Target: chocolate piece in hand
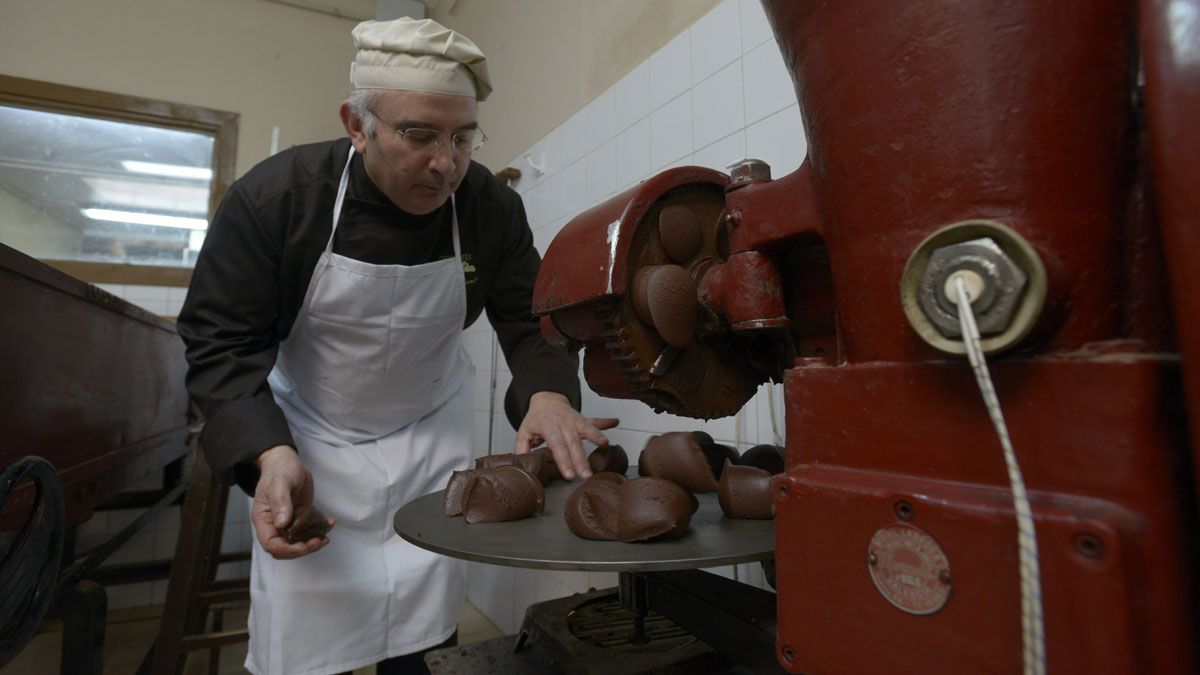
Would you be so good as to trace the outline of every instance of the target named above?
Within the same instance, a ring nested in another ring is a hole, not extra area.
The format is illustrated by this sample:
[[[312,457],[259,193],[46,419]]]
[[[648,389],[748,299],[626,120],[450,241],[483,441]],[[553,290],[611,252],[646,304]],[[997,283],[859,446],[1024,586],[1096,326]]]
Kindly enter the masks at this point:
[[[290,525],[286,530],[284,534],[288,543],[302,543],[314,538],[323,539],[328,533],[330,529],[326,516],[316,507],[309,505],[303,505],[296,508]]]
[[[773,519],[774,513],[771,486],[772,475],[767,471],[758,467],[738,465],[727,463],[720,479],[718,495],[720,505],[726,516],[733,518],[756,519]]]
[[[672,432],[653,437],[648,441],[639,458],[639,475],[660,478],[673,482],[691,492],[698,493],[716,492],[718,488],[717,481],[709,461],[693,434],[689,432]]]
[[[624,475],[628,469],[628,457],[622,446],[618,445],[599,446],[588,456],[589,465],[594,474],[602,472],[609,472]]]

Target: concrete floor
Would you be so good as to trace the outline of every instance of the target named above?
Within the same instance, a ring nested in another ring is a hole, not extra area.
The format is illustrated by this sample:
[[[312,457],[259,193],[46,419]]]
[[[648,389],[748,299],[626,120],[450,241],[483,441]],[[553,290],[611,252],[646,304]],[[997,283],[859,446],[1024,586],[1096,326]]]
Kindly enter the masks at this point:
[[[132,675],[138,667],[157,634],[162,609],[161,605],[109,611],[105,638],[104,675]],[[58,675],[61,652],[62,629],[59,621],[47,621],[42,629],[17,657],[0,669],[0,675]],[[502,636],[501,632],[470,604],[465,604],[459,624],[459,644],[468,644]],[[247,672],[242,666],[246,653],[246,643],[221,649],[219,674],[224,675],[242,674]],[[208,673],[208,653],[197,653],[190,656],[184,675],[203,675]],[[227,610],[224,629],[245,627],[246,610]],[[372,675],[375,669],[371,666],[354,670],[355,675]]]

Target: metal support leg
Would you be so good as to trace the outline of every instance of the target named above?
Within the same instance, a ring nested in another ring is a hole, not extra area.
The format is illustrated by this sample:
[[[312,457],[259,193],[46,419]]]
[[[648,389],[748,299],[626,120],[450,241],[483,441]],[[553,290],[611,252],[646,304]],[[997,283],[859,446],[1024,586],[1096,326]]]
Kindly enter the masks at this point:
[[[618,590],[621,607],[634,613],[632,633],[630,640],[633,645],[645,645],[648,641],[645,630],[645,620],[650,607],[649,588],[644,577],[637,573],[625,572],[619,572]]]
[[[58,608],[63,624],[63,644],[60,668],[61,675],[101,675],[103,671],[104,643],[106,626],[107,596],[103,587],[91,581],[83,580],[77,583],[60,589]]]

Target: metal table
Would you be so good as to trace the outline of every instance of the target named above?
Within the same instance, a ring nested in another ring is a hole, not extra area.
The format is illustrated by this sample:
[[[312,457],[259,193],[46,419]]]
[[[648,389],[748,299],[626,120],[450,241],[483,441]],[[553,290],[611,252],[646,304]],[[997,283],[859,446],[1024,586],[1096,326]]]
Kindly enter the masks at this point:
[[[716,493],[696,495],[700,506],[692,518],[690,531],[679,539],[644,543],[593,541],[577,536],[569,530],[563,515],[565,502],[579,482],[555,481],[546,486],[545,509],[543,515],[502,523],[469,524],[461,517],[447,518],[443,511],[443,492],[438,492],[416,499],[398,510],[394,517],[394,528],[399,535],[412,544],[447,556],[491,564],[538,569],[612,571],[660,571],[702,568],[771,559],[774,554],[774,522],[770,520],[746,520],[726,518],[720,508]]]

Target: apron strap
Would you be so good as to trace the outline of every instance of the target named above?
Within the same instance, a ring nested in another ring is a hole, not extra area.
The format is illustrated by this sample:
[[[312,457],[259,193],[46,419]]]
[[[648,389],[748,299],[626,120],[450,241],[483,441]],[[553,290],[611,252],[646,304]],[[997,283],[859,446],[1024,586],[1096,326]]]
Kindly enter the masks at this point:
[[[454,193],[450,197],[452,209],[452,235],[453,247],[455,258],[461,265],[461,253],[460,242],[459,225],[457,217],[457,211]]]
[[[348,180],[350,167],[355,151],[353,143],[351,143],[345,166],[341,175],[335,201],[332,217],[332,223],[331,232],[325,248],[325,252],[331,252],[337,227],[339,221],[344,199],[348,184]]]

